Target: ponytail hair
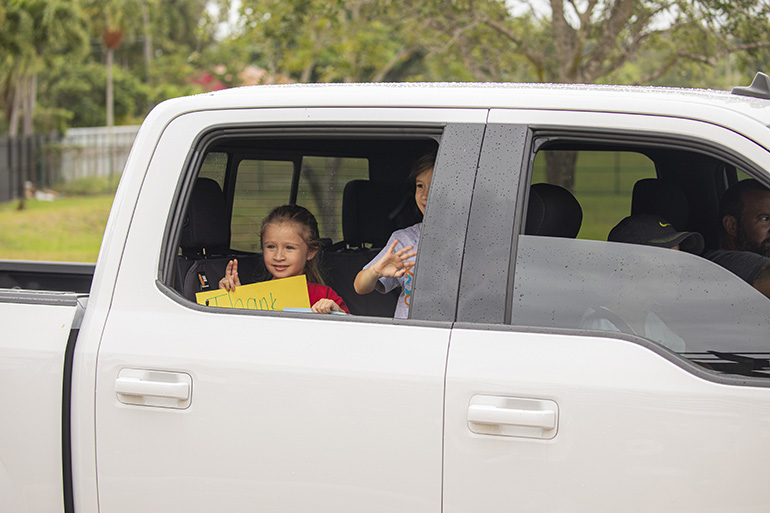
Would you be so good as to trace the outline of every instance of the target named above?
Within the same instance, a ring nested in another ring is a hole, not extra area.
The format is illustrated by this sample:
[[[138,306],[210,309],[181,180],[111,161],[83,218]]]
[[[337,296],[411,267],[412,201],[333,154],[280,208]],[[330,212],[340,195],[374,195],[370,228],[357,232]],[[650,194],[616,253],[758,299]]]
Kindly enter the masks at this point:
[[[305,274],[309,282],[315,283],[323,285],[324,283],[318,266],[317,259],[321,246],[317,220],[310,211],[303,207],[298,205],[283,205],[273,209],[262,221],[260,233],[260,244],[261,246],[265,230],[269,224],[292,223],[299,228],[298,230],[304,241],[310,249],[315,249],[316,253],[313,258],[306,263],[305,268]]]

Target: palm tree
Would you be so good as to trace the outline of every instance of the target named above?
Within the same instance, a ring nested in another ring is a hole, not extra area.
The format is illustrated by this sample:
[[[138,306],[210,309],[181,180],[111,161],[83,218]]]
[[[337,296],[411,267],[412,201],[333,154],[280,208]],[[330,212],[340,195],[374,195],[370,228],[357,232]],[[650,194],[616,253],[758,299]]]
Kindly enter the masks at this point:
[[[66,51],[74,57],[84,54],[88,47],[88,22],[78,0],[20,0],[9,4],[4,7],[5,24],[0,37],[0,73],[0,85],[7,117],[9,121],[9,134],[14,138],[18,133],[19,118],[21,113],[24,136],[31,136],[35,130],[33,123],[37,92],[37,74],[48,62],[52,55]]]

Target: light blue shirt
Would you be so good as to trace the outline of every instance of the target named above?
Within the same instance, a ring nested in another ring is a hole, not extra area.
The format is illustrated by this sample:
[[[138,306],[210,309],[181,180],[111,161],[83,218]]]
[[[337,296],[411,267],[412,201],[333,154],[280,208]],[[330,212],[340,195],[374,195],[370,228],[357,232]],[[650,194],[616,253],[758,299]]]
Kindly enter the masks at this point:
[[[389,277],[381,277],[374,288],[379,292],[386,294],[397,287],[401,287],[401,293],[398,299],[394,315],[394,318],[407,318],[412,294],[412,286],[414,278],[415,268],[415,257],[407,261],[406,272],[403,276],[397,278]],[[392,243],[397,239],[399,241],[395,248],[395,252],[409,246],[413,246],[413,251],[417,250],[420,237],[422,223],[418,223],[409,227],[393,232],[385,246],[375,258],[366,265],[363,269],[367,269],[386,254]]]

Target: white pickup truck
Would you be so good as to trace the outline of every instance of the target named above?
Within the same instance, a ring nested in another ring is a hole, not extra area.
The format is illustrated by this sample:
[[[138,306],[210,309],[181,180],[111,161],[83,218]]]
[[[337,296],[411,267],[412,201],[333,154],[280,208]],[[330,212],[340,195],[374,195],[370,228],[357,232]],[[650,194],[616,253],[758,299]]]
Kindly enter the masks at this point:
[[[139,132],[120,182],[96,266],[0,262],[0,313],[5,333],[0,343],[0,511],[101,513],[246,511],[383,512],[646,512],[769,511],[766,465],[770,457],[770,301],[744,281],[700,255],[608,241],[606,232],[632,211],[658,213],[685,230],[701,232],[709,249],[719,244],[719,199],[728,185],[748,176],[770,186],[770,96],[761,75],[753,86],[731,92],[602,86],[451,84],[272,86],[242,88],[166,101],[151,112]],[[347,301],[352,316],[228,309],[197,305],[194,293],[216,286],[229,259],[239,258],[242,282],[258,281],[263,273],[258,223],[270,208],[285,203],[303,204],[315,214],[327,243],[321,256],[327,282]],[[356,295],[351,281],[394,230],[417,222],[406,178],[413,160],[430,149],[438,152],[420,243],[409,319],[393,320],[393,295]],[[680,342],[669,344],[646,328],[652,315]],[[546,162],[576,162],[556,174]]]

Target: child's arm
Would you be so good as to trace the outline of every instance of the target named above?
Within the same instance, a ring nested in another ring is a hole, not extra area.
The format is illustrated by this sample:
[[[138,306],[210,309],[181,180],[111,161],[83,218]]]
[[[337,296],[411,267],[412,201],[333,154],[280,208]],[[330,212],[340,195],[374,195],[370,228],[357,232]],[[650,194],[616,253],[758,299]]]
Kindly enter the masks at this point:
[[[237,259],[230,260],[226,268],[225,278],[224,276],[219,282],[219,289],[225,289],[229,291],[233,291],[236,287],[241,286],[238,275],[238,263]]]
[[[410,251],[414,248],[411,245],[397,251],[394,250],[399,241],[396,239],[391,245],[385,255],[368,268],[359,272],[354,281],[354,287],[357,293],[362,295],[367,294],[373,291],[378,280],[382,277],[402,277],[406,271],[405,266],[406,261],[416,256],[417,251]]]

